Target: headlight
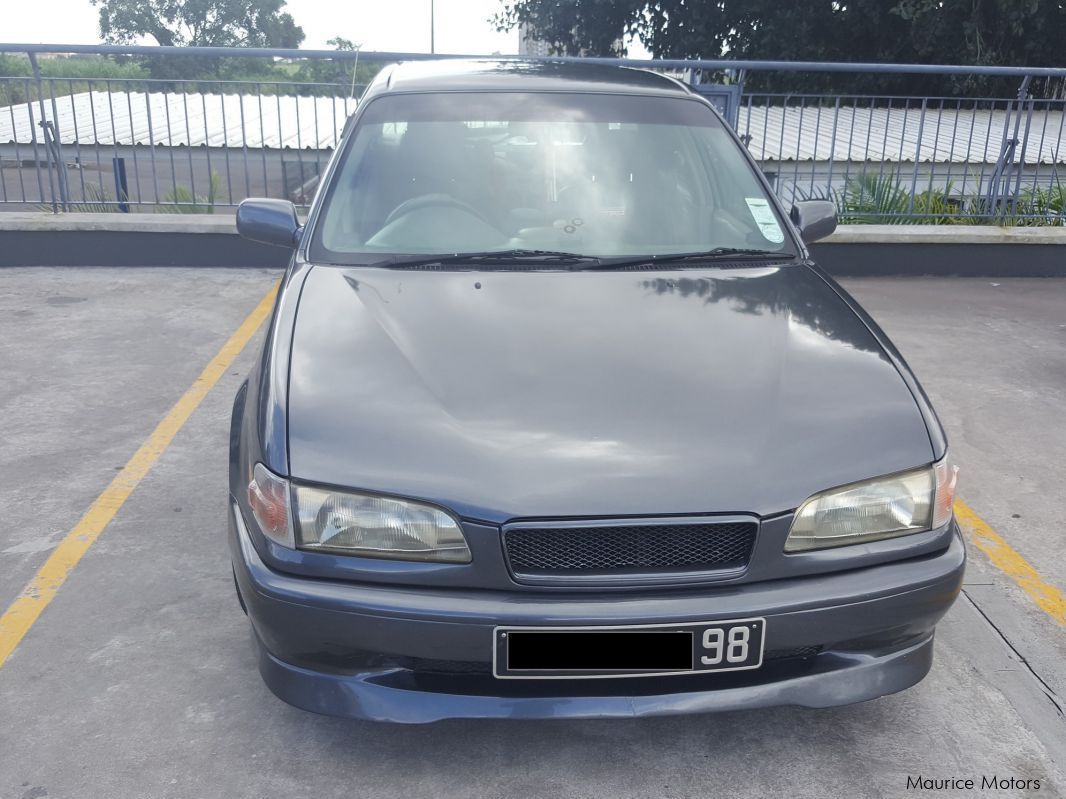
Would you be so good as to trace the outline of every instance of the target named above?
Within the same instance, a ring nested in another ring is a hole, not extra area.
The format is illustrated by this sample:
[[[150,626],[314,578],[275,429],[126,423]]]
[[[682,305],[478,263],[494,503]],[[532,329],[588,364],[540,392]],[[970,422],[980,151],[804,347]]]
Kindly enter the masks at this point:
[[[342,492],[294,485],[295,514],[297,531],[297,545],[301,548],[367,557],[404,560],[467,563],[471,560],[470,551],[457,521],[440,509],[418,503],[353,492]]]
[[[957,470],[946,458],[930,466],[837,488],[811,497],[797,510],[785,545],[785,552],[796,552],[861,543],[926,531],[946,524],[951,518]]]

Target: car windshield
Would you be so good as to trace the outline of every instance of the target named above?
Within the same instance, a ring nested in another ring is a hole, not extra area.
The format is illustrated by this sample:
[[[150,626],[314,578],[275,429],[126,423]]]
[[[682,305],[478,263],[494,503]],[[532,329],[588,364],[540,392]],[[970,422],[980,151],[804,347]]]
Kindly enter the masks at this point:
[[[793,253],[782,221],[739,146],[713,112],[697,99],[629,95],[489,92],[479,93],[444,92],[386,95],[367,102],[328,186],[311,243],[310,257],[318,262],[360,264],[387,261],[383,256],[546,251],[607,259],[703,252],[725,248]]]

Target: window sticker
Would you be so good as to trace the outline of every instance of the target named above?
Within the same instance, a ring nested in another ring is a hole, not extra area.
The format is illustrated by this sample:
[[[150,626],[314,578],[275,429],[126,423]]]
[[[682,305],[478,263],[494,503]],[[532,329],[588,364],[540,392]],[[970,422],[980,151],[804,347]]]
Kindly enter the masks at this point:
[[[767,200],[763,198],[745,198],[748,208],[762,235],[768,241],[774,243],[783,243],[784,235]]]

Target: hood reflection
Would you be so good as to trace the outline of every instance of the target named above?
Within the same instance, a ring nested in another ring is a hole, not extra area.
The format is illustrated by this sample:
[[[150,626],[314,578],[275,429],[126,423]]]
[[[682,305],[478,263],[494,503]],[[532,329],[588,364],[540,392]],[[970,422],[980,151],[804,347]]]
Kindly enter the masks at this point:
[[[902,470],[929,459],[929,439],[912,397],[893,366],[881,358],[873,335],[820,277],[804,268],[679,270],[650,276],[623,272],[423,271],[314,267],[302,288],[289,375],[288,428],[291,472],[303,480],[432,500],[470,518],[499,522],[514,517],[614,516],[717,512],[771,514],[791,509],[815,492],[856,478]]]
[[[874,353],[887,360],[880,347],[865,328],[857,325],[853,316],[841,314],[838,301],[827,295],[827,288],[817,276],[805,269],[785,267],[799,271],[806,279],[787,281],[787,293],[782,292],[782,281],[774,278],[780,269],[744,269],[740,275],[725,274],[713,277],[652,278],[640,282],[644,289],[655,294],[701,299],[706,304],[725,302],[738,313],[760,315],[764,313],[775,315],[787,315],[791,323],[805,326],[815,333],[858,350]]]

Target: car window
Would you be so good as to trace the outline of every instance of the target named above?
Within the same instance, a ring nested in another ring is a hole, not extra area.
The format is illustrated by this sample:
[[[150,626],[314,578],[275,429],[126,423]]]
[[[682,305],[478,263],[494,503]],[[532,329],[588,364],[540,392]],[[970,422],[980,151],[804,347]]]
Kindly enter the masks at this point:
[[[552,250],[608,257],[704,251],[719,247],[790,251],[781,220],[736,142],[706,105],[691,99],[587,94],[497,92],[387,95],[369,102],[358,121],[327,190],[312,241],[312,257],[322,261],[355,263],[380,259],[381,254],[428,254],[523,249]]]

